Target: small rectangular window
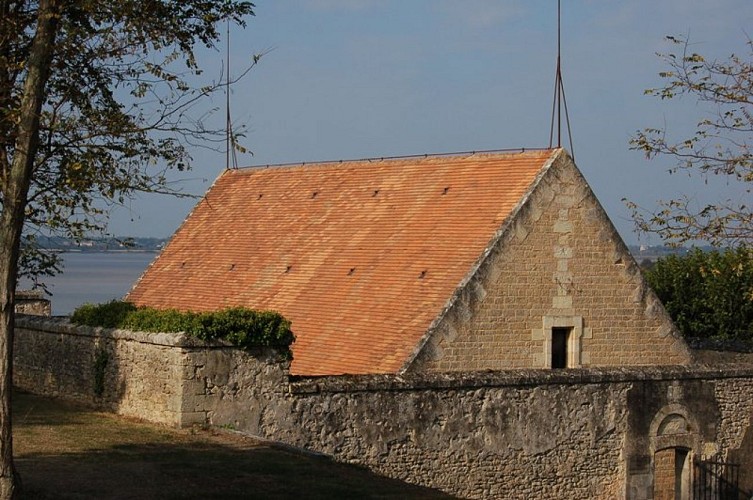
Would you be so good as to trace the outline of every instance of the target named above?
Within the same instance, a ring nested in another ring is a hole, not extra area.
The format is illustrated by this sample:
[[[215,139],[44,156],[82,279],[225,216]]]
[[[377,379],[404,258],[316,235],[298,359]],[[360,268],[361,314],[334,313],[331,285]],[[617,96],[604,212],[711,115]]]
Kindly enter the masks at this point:
[[[553,327],[552,330],[551,367],[554,369],[568,368],[568,346],[570,334],[572,328],[568,327]]]

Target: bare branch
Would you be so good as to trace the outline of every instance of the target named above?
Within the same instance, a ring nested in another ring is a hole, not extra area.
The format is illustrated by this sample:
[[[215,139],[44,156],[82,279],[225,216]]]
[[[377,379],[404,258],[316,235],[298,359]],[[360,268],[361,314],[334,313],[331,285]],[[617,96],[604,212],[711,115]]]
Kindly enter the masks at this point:
[[[665,99],[686,95],[713,106],[714,114],[699,121],[693,134],[685,139],[671,141],[665,128],[645,128],[630,139],[631,149],[643,152],[646,158],[669,157],[675,162],[670,171],[682,170],[703,175],[726,176],[731,184],[742,185],[750,193],[749,183],[753,183],[753,73],[753,41],[747,40],[748,59],[733,55],[722,61],[711,61],[692,51],[687,38],[667,36],[667,40],[681,48],[680,54],[659,54],[669,68],[659,74],[665,81],[664,87],[645,90],[646,94]],[[723,201],[694,209],[690,199],[682,198],[659,202],[658,210],[648,211],[626,201],[633,214],[637,231],[657,234],[671,245],[696,240],[704,240],[716,245],[753,244],[753,214],[749,205]]]

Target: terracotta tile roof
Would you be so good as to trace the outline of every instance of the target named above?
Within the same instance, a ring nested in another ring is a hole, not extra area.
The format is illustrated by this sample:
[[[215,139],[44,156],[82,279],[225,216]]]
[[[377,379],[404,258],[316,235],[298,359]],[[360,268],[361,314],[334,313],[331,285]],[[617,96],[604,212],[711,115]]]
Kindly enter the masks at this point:
[[[301,166],[225,170],[127,297],[137,304],[188,310],[211,310],[236,305],[279,311],[291,320],[297,338],[291,372],[304,375],[379,373],[397,372],[510,214],[556,151],[542,151],[316,164]]]

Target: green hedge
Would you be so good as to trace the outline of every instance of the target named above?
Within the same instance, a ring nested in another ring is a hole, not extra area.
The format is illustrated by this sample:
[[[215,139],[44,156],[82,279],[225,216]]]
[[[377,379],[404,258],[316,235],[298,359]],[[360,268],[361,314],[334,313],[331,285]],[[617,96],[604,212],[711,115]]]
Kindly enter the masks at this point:
[[[687,337],[726,340],[753,340],[753,253],[745,247],[741,248],[706,252],[696,249],[683,256],[674,255],[659,259],[646,273],[647,281],[657,294],[680,331]]]
[[[98,327],[117,328],[153,332],[183,332],[203,340],[225,340],[240,347],[255,347],[260,346],[289,347],[295,339],[290,327],[290,322],[278,313],[271,311],[260,311],[239,307],[230,308],[219,311],[198,313],[177,311],[173,309],[162,310],[146,307],[137,307],[131,303],[119,301],[112,301],[104,304],[85,304],[76,309],[71,316],[71,321],[76,324]]]

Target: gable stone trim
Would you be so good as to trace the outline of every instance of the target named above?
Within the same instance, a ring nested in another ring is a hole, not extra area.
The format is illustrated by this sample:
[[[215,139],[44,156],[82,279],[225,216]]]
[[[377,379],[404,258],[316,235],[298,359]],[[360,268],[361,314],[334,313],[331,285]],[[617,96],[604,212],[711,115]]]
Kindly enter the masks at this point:
[[[489,243],[452,294],[438,316],[434,319],[405,362],[398,372],[399,375],[405,374],[414,364],[421,353],[427,349],[427,345],[438,336],[440,336],[439,330],[453,329],[450,321],[446,321],[450,312],[459,307],[467,309],[468,305],[462,297],[477,296],[479,290],[484,290],[478,275],[481,268],[494,254],[501,245],[503,239],[524,225],[518,223],[519,215],[529,204],[530,199],[554,163],[561,158],[570,158],[563,148],[553,149],[551,155],[542,166],[528,189],[493,236]],[[437,342],[432,342],[431,348],[441,357],[441,349]]]
[[[681,365],[690,362],[692,357],[690,349],[656,295],[648,285],[639,268],[600,202],[566,150],[557,148],[546,162],[525,194],[501,226],[487,247],[448,301],[443,310],[432,323],[398,374],[419,370],[423,363],[442,359],[444,341],[453,342],[461,326],[470,319],[475,303],[484,297],[479,292],[489,280],[495,280],[495,266],[489,264],[505,249],[505,242],[511,239],[524,240],[530,231],[530,224],[536,223],[542,214],[542,204],[547,205],[554,201],[561,207],[559,220],[560,226],[553,228],[559,235],[560,244],[554,246],[555,256],[565,263],[557,266],[559,271],[566,271],[568,257],[570,229],[563,233],[557,229],[563,229],[561,222],[570,222],[563,212],[576,202],[586,200],[593,205],[587,217],[597,221],[601,227],[595,237],[611,243],[613,261],[634,288],[632,299],[636,304],[642,304],[644,316],[657,318],[659,325],[654,334],[660,338],[670,337],[669,350],[681,359]],[[580,312],[572,308],[570,293],[566,290],[553,298],[552,307],[546,315],[553,317],[577,317]],[[562,180],[563,175],[572,179],[579,186],[578,193],[556,193],[556,187]],[[545,368],[546,363],[543,358],[546,347],[542,344],[541,350],[533,354],[532,366]],[[592,366],[590,352],[580,352],[580,362],[571,366]],[[584,326],[582,335],[577,339],[580,351],[580,339],[591,339],[591,329]],[[558,280],[559,275],[564,273],[557,273],[553,279]],[[551,332],[548,345],[551,350]]]

